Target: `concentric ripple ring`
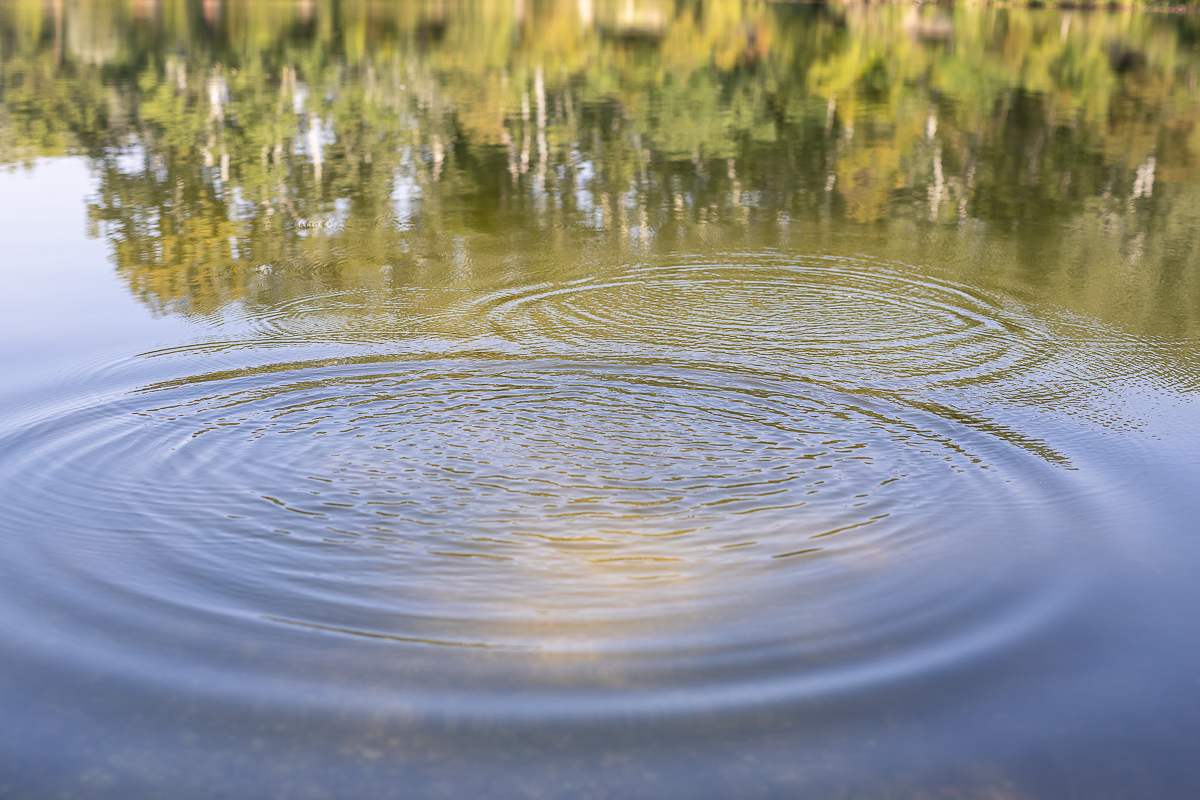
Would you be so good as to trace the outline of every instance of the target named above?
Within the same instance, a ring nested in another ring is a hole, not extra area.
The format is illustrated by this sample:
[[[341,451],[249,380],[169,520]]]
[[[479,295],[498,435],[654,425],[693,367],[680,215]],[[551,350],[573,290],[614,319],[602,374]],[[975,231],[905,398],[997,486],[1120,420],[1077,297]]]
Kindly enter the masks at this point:
[[[478,353],[428,359],[379,357],[273,364],[145,384],[98,404],[44,417],[6,432],[0,445],[5,515],[0,557],[28,565],[27,579],[0,590],[9,615],[41,609],[51,634],[23,649],[62,663],[106,664],[119,676],[162,682],[182,662],[238,677],[206,684],[263,696],[304,685],[332,688],[325,676],[336,670],[338,708],[395,702],[428,714],[523,715],[515,695],[473,695],[468,687],[481,668],[537,695],[562,684],[621,687],[622,698],[658,712],[688,706],[677,690],[703,685],[710,703],[745,703],[744,689],[790,697],[894,680],[959,660],[964,650],[1001,646],[1043,627],[1071,590],[1069,577],[1048,578],[1039,568],[1056,542],[1034,537],[1020,516],[1063,490],[1061,467],[1031,443],[886,393],[839,389],[747,368],[693,368],[653,360],[523,359]],[[578,691],[554,706],[557,714],[603,714],[603,696]],[[208,650],[214,631],[234,629],[249,650],[237,656]],[[305,658],[281,660],[253,642],[285,642]],[[971,575],[944,568],[970,549],[979,568]],[[1013,533],[1006,541],[972,535],[1001,522]],[[928,527],[933,504],[941,525]],[[778,619],[763,627],[765,608]]]
[[[497,332],[509,338],[585,350],[602,341],[631,351],[778,365],[793,371],[843,384],[930,389],[994,382],[1035,368],[1044,358],[1047,332],[1028,314],[1015,305],[959,285],[872,260],[826,257],[795,258],[769,254],[754,254],[717,261],[679,258],[639,265],[620,272],[497,293],[480,301]]]

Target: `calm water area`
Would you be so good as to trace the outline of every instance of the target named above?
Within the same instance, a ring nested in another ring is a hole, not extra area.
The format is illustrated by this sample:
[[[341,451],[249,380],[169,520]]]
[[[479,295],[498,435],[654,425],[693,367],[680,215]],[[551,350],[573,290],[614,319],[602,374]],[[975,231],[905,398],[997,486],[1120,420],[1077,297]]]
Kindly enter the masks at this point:
[[[362,0],[0,0],[0,798],[654,797],[1165,798],[1200,797],[1200,13],[956,5],[809,5],[736,0],[479,0],[391,3]]]

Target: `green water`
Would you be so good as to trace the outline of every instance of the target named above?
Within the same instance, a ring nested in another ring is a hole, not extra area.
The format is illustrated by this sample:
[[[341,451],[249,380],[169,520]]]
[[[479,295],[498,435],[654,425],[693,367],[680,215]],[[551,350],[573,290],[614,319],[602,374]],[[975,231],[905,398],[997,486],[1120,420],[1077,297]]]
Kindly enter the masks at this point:
[[[684,796],[695,797],[1185,797],[1196,793],[1200,642],[1195,625],[1200,418],[1200,17],[1155,11],[1058,11],[967,5],[816,6],[751,2],[37,2],[0,0],[0,692],[0,797]]]

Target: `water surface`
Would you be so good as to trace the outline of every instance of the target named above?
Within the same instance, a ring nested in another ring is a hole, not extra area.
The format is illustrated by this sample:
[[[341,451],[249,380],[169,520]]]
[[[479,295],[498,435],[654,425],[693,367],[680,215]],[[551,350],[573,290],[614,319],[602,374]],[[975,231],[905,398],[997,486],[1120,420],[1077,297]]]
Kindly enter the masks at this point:
[[[357,795],[665,796],[1126,797],[1194,794],[1200,648],[1195,631],[1200,392],[1200,27],[1191,15],[942,7],[808,7],[741,2],[639,3],[64,3],[0,2],[0,369],[0,702],[0,797],[319,797]]]

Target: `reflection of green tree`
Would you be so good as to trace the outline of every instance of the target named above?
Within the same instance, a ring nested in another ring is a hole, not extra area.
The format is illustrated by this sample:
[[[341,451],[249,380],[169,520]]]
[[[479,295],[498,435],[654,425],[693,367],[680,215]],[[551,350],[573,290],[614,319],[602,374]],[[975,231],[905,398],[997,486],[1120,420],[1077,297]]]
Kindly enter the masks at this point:
[[[156,307],[206,313],[236,300],[292,291],[263,277],[263,265],[303,265],[275,272],[318,285],[350,285],[387,263],[440,258],[466,241],[549,242],[592,234],[619,242],[686,237],[713,223],[772,227],[780,220],[851,220],[865,224],[948,226],[967,231],[972,220],[1011,233],[1043,282],[1057,275],[1036,253],[1068,246],[1052,231],[1098,230],[1114,250],[1167,263],[1195,254],[1200,111],[1193,98],[1200,67],[1191,22],[1140,14],[1064,14],[977,6],[817,9],[770,6],[757,0],[711,0],[519,4],[466,0],[429,5],[323,1],[207,4],[174,0],[56,6],[32,0],[0,4],[0,160],[12,163],[75,151],[93,158],[100,181],[90,212],[113,244],[117,266],[138,294]]]

